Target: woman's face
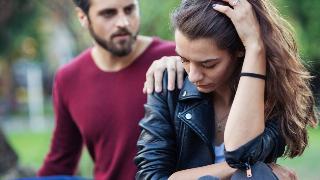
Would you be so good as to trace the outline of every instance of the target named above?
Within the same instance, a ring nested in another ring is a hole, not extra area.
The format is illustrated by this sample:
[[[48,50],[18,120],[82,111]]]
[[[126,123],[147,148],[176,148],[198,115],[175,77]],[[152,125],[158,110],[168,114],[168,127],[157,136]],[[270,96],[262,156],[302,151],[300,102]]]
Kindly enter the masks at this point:
[[[215,42],[211,39],[206,38],[191,40],[189,39],[183,34],[178,30],[175,31],[176,50],[177,54],[181,57],[184,67],[189,76],[189,80],[196,85],[198,90],[201,92],[208,93],[219,90],[223,90],[228,87],[229,80],[236,67],[236,60],[232,58],[230,53],[226,50],[222,50],[218,48]]]

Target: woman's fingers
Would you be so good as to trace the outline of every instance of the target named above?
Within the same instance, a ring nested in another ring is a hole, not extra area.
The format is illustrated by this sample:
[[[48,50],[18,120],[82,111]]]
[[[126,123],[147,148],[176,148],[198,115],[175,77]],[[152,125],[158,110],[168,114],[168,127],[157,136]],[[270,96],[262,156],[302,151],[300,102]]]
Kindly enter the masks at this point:
[[[231,7],[227,5],[215,4],[212,5],[213,9],[224,14],[230,18],[234,25],[240,38],[242,41],[245,47],[247,47],[254,43],[258,41],[261,42],[260,29],[260,27],[255,15],[255,14],[251,5],[247,0],[223,0],[231,5]]]
[[[214,9],[224,14],[230,18],[231,19],[232,19],[233,9],[228,6],[223,5],[219,4],[214,4],[212,5],[213,9]]]
[[[223,0],[223,1],[228,3],[232,6],[234,7],[235,6],[239,4],[240,2],[240,0]]]
[[[244,13],[245,13],[247,5],[248,4],[250,4],[245,0],[222,0],[230,4],[230,6],[225,5],[217,4],[216,3],[212,5],[213,8],[218,11],[225,14],[230,18],[233,19],[232,17],[236,15],[236,14],[238,15]]]

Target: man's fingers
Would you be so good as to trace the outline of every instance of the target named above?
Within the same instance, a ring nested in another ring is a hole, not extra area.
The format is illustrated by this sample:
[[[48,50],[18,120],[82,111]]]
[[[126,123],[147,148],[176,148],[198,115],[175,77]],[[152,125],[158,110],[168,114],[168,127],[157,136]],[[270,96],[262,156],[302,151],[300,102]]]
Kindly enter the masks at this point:
[[[159,60],[154,61],[147,72],[146,77],[146,81],[144,85],[143,92],[146,93],[151,94],[153,91],[160,92],[162,91],[164,87],[162,87],[163,72],[167,69],[168,75],[168,84],[167,89],[171,91],[175,89],[176,84],[176,82],[178,87],[178,88],[182,88],[184,72],[184,70],[183,66],[179,57],[164,57]],[[177,78],[177,83],[176,81],[176,76]]]
[[[146,94],[147,93],[147,89],[146,82],[144,84],[143,90],[143,94]]]
[[[184,77],[184,71],[185,73],[183,65],[181,61],[180,57],[177,57],[176,65],[177,73],[177,78],[178,88],[181,89],[183,85]]]
[[[171,91],[174,90],[175,86],[176,72],[177,74],[176,69],[176,61],[173,59],[169,59],[167,63],[168,80],[168,85],[167,89]]]
[[[146,75],[146,83],[145,81],[146,89],[147,93],[150,94],[153,92],[154,86],[154,78],[153,73],[152,71],[148,71]]]
[[[154,73],[154,80],[155,90],[156,92],[160,92],[162,91],[162,87],[163,71],[165,71],[161,69],[157,69]]]

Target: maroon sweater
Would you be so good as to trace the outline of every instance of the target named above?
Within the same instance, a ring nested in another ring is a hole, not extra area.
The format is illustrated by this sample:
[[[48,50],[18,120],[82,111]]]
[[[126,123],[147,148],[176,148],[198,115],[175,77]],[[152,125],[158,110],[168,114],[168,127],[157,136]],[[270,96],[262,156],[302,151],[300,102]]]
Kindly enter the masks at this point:
[[[75,171],[81,154],[82,146],[86,146],[94,162],[94,178],[98,180],[106,179],[115,180],[117,179],[122,180],[134,179],[136,169],[133,159],[136,153],[136,144],[140,131],[138,124],[139,120],[143,117],[144,113],[143,105],[146,101],[146,96],[142,94],[142,90],[146,72],[153,60],[159,59],[163,56],[175,55],[173,43],[162,41],[158,38],[154,38],[150,46],[128,67],[117,72],[104,72],[97,68],[91,56],[91,48],[85,51],[77,57],[70,63],[63,67],[57,72],[53,90],[55,118],[55,127],[50,150],[41,168],[38,173],[39,176],[60,175],[72,175]]]

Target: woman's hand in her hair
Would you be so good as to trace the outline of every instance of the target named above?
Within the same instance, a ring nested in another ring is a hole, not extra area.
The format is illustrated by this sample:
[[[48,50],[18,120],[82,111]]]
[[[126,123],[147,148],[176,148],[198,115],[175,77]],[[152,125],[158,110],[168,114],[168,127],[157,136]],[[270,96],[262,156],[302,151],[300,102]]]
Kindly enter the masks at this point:
[[[242,41],[246,49],[247,50],[252,47],[256,48],[257,46],[261,48],[263,47],[263,44],[261,36],[260,27],[258,22],[254,11],[251,4],[246,0],[223,0],[231,5],[231,7],[224,5],[218,4],[214,4],[212,5],[213,9],[214,9],[224,14],[230,18],[234,25],[240,38]]]
[[[168,85],[167,89],[170,90],[174,90],[175,88],[176,82],[179,89],[183,88],[182,87],[183,82],[184,70],[180,57],[176,56],[171,56],[173,57],[162,57],[161,59],[157,60],[154,61],[149,68],[146,74],[146,80],[144,84],[143,93],[146,93],[151,94],[153,91],[160,92],[162,91],[162,84],[163,74],[166,69],[168,73]],[[177,78],[177,83],[176,81]]]

